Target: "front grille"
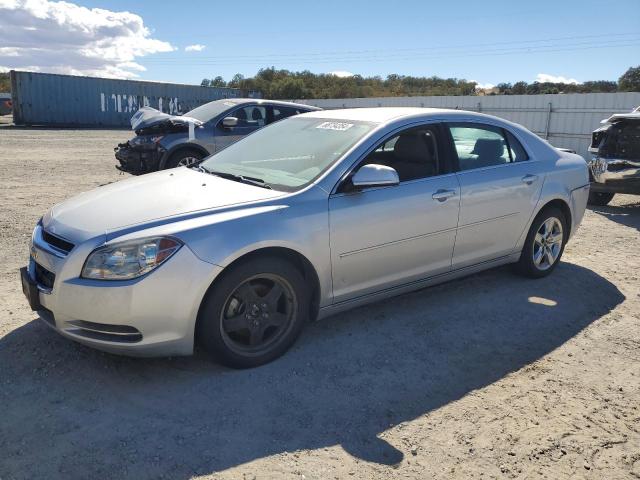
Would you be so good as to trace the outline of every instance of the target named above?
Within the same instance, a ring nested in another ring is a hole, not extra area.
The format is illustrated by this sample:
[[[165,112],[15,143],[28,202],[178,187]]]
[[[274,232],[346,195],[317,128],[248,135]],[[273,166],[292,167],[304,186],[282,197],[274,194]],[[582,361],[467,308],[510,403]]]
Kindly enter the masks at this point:
[[[54,284],[55,278],[55,274],[37,263],[35,263],[35,279],[38,284],[48,289],[52,289]]]
[[[103,341],[107,341],[121,343],[135,343],[142,340],[142,335],[140,331],[134,327],[125,325],[119,325],[105,324],[80,320],[66,322],[72,328],[67,328],[66,331],[72,334],[91,339]]]
[[[73,248],[74,244],[63,239],[44,230],[43,229],[42,234],[43,240],[52,246],[61,251],[65,253],[69,253]]]

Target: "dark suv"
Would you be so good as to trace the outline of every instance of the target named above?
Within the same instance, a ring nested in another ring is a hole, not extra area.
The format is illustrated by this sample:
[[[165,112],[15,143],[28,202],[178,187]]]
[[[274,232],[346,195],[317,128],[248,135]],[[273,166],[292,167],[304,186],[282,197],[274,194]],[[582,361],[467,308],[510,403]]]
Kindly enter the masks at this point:
[[[149,107],[142,107],[131,119],[132,129],[136,132],[136,137],[115,147],[115,156],[119,163],[115,168],[135,175],[178,166],[195,164],[207,156],[223,149],[234,142],[266,125],[287,117],[320,109],[312,106],[287,102],[250,99],[226,99],[211,102],[196,108],[183,115],[170,115]]]

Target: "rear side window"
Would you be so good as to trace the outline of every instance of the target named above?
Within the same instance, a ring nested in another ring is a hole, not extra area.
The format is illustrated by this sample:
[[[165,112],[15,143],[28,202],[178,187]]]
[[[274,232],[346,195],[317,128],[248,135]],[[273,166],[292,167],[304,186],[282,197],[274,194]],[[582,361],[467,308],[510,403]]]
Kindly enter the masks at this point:
[[[525,161],[529,159],[527,154],[522,145],[515,136],[508,131],[504,130],[507,139],[509,152],[512,161],[515,162]]]
[[[291,107],[275,106],[273,108],[273,120],[274,122],[288,117],[302,113],[302,111]]]
[[[462,171],[523,161],[528,159],[526,152],[518,140],[509,132],[501,128],[485,124],[471,123],[460,123],[456,124],[448,124],[458,158],[459,167]]]

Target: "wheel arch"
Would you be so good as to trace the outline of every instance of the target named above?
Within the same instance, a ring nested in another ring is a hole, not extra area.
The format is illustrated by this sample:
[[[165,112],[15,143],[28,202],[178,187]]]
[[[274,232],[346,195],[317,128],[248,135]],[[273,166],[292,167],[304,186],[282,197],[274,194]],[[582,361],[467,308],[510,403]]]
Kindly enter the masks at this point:
[[[572,221],[572,214],[571,209],[568,203],[564,199],[556,198],[546,202],[536,213],[534,218],[538,216],[543,210],[550,208],[556,208],[562,212],[565,218],[566,224],[569,231],[567,233],[567,238],[571,235]]]
[[[159,171],[164,169],[167,162],[173,155],[183,150],[194,150],[200,152],[204,157],[211,154],[202,146],[198,144],[192,143],[180,143],[166,151],[161,159],[158,167]]]
[[[522,250],[529,231],[534,221],[541,212],[548,208],[557,208],[562,212],[565,217],[567,227],[569,231],[567,233],[568,237],[571,233],[572,225],[572,212],[567,200],[559,197],[552,197],[540,202],[535,210],[532,214],[516,245],[515,251],[517,252]]]
[[[235,266],[241,263],[250,261],[255,258],[262,257],[273,257],[282,259],[291,262],[302,274],[311,293],[309,317],[312,321],[316,319],[318,315],[321,290],[320,282],[318,274],[314,266],[304,255],[297,251],[290,248],[278,246],[272,247],[263,247],[244,253],[225,266],[221,273],[216,277],[208,288],[200,303],[196,320],[195,329],[195,335],[197,338],[198,330],[198,324],[200,320],[200,313],[208,296],[211,289],[215,288],[218,283],[224,279],[225,273]]]

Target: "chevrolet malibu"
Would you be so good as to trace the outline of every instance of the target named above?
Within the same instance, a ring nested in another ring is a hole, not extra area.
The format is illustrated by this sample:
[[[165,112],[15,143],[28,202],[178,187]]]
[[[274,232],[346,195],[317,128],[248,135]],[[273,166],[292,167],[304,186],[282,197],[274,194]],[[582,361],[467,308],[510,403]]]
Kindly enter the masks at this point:
[[[548,276],[558,264],[565,245],[582,220],[589,192],[588,168],[582,157],[556,149],[522,127],[494,117],[470,112],[415,108],[376,108],[310,112],[273,123],[191,168],[184,167],[117,182],[77,196],[52,207],[34,228],[29,265],[21,270],[22,287],[31,306],[47,324],[66,337],[108,352],[145,356],[191,354],[197,342],[223,363],[233,367],[254,367],[282,355],[298,337],[306,321],[503,264],[514,263],[521,274],[536,278]]]

